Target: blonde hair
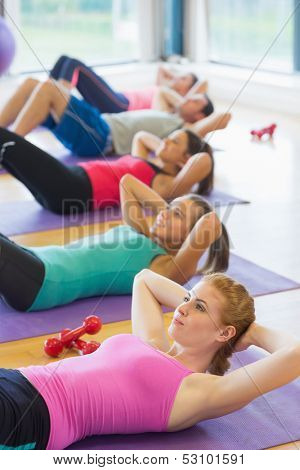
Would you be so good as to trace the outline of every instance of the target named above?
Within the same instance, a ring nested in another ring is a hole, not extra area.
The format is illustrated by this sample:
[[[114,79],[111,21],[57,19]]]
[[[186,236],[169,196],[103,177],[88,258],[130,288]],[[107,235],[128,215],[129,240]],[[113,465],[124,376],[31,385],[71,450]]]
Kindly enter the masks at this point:
[[[214,286],[223,296],[225,301],[221,315],[222,321],[225,325],[233,325],[236,329],[236,335],[228,340],[216,353],[208,369],[211,374],[222,376],[229,369],[230,365],[229,359],[232,355],[235,344],[243,333],[245,332],[251,323],[255,321],[255,313],[254,300],[244,286],[228,276],[221,273],[214,273],[203,276],[203,281],[204,281]]]

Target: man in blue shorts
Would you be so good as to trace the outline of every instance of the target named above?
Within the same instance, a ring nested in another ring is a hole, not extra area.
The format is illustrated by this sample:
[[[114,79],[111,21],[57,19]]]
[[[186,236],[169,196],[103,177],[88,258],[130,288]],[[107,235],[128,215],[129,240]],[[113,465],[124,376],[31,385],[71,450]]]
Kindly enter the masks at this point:
[[[28,79],[17,91],[9,101],[0,115],[0,127],[6,127],[14,122],[12,130],[23,137],[40,124],[50,129],[62,144],[77,155],[87,157],[112,153],[120,155],[130,153],[132,141],[135,133],[142,130],[147,131],[162,138],[177,129],[188,126],[197,133],[196,123],[213,112],[213,105],[206,94],[197,94],[188,99],[174,95],[176,113],[171,113],[152,109],[148,110],[127,111],[115,114],[109,113],[102,113],[86,101],[75,97],[59,82],[50,79],[35,86]]]

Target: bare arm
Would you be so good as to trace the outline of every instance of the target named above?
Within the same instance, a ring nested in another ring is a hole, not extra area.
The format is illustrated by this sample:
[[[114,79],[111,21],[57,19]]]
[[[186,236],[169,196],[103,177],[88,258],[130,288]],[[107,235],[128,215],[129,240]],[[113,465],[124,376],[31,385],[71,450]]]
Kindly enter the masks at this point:
[[[169,343],[165,330],[162,310],[161,305],[164,305],[174,309],[182,302],[187,290],[178,284],[160,275],[155,273],[148,269],[145,269],[135,276],[133,287],[133,293],[131,314],[132,324],[132,332],[144,340],[164,351],[169,350]]]
[[[205,79],[205,81],[203,81],[200,80],[195,83],[185,96],[185,98],[188,98],[195,94],[202,94],[207,92],[208,90],[208,83]]]
[[[149,225],[144,216],[144,209],[146,208],[151,209],[155,214],[167,206],[167,202],[153,190],[133,176],[129,174],[125,174],[120,181],[120,194],[122,217],[125,223],[129,225],[145,235],[149,237],[150,231]]]
[[[249,327],[249,331],[247,334],[249,343],[262,348],[271,353],[268,357],[264,358],[253,363],[240,368],[218,379],[215,383],[215,387],[214,391],[211,395],[209,406],[212,415],[218,416],[239,409],[261,395],[284,385],[298,378],[300,374],[300,341],[287,334],[255,324]]]
[[[226,128],[231,118],[231,113],[214,113],[209,116],[202,119],[193,124],[185,123],[184,127],[191,129],[194,132],[201,138],[205,137],[209,132]]]
[[[169,112],[174,112],[175,109],[184,102],[185,98],[181,96],[181,95],[171,88],[166,86],[163,86],[158,89],[154,95],[152,107],[159,110]]]
[[[132,144],[132,155],[147,159],[151,151],[156,151],[162,141],[160,138],[148,132],[144,131],[138,131],[134,136]]]
[[[210,173],[212,166],[212,161],[210,156],[206,153],[199,153],[190,157],[183,167],[175,177],[171,176],[165,175],[159,191],[160,195],[166,199],[171,199],[185,194],[189,192],[195,183],[202,181]]]
[[[195,274],[199,260],[204,253],[214,241],[220,237],[222,233],[222,225],[215,212],[210,212],[210,213],[203,215],[196,223],[182,245],[180,249],[174,257],[170,257],[168,263],[165,267],[165,275],[169,278],[181,284],[185,283]]]
[[[284,332],[269,328],[264,327],[255,322],[248,328],[245,334],[241,336],[235,347],[235,351],[240,351],[248,348],[249,346],[254,345],[263,349],[271,354],[277,351],[283,347],[295,345],[299,344],[299,340],[291,335]]]
[[[160,86],[169,82],[174,79],[175,75],[175,72],[172,71],[163,66],[159,66],[158,68],[156,80],[156,85]]]

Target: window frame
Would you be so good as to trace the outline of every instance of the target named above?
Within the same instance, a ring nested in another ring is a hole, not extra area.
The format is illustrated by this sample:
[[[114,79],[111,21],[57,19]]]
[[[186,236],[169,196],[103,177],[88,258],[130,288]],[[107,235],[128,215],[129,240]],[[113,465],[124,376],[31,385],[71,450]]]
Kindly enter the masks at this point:
[[[241,64],[221,62],[215,61],[209,58],[209,37],[210,33],[209,28],[209,0],[186,0],[185,7],[185,16],[186,20],[185,25],[185,29],[186,33],[185,38],[185,49],[186,55],[189,59],[201,64],[213,65],[236,68],[248,69],[248,67]],[[265,72],[269,73],[291,75],[300,71],[300,6],[299,4],[294,16],[294,28],[293,49],[292,53],[293,59],[293,70],[288,72],[266,69]],[[298,0],[294,0],[295,7],[297,6]]]
[[[137,16],[138,20],[138,42],[139,48],[138,57],[136,58],[120,60],[115,60],[91,63],[89,65],[93,67],[110,66],[143,62],[154,61],[159,59],[161,52],[162,37],[161,6],[160,0],[139,0],[137,4],[138,6]],[[0,15],[10,21],[10,17],[14,18],[14,23],[19,24],[19,2],[23,0],[5,0],[0,3]],[[47,72],[48,70],[42,68],[32,70],[28,69],[16,72],[9,70],[7,71],[7,75],[11,76],[24,75],[35,73],[40,73]],[[8,5],[9,2],[9,15],[6,14],[6,4]]]
[[[294,18],[294,28],[293,47],[293,57],[294,73],[300,72],[300,5],[299,3],[297,7],[298,0],[294,0],[294,4],[296,9],[295,11]]]

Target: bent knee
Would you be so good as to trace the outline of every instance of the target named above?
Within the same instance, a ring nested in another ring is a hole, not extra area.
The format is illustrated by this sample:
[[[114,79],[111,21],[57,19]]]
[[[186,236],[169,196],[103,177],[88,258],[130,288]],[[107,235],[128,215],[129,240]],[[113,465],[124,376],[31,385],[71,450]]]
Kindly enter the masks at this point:
[[[38,80],[31,77],[26,78],[22,84],[23,87],[30,90],[32,89],[40,83]]]
[[[39,91],[39,93],[44,95],[51,96],[55,93],[59,92],[58,91],[58,88],[56,84],[52,79],[49,79],[44,82],[40,84]]]
[[[66,55],[61,55],[63,56],[60,56],[57,62],[63,62],[70,59],[70,57]]]

